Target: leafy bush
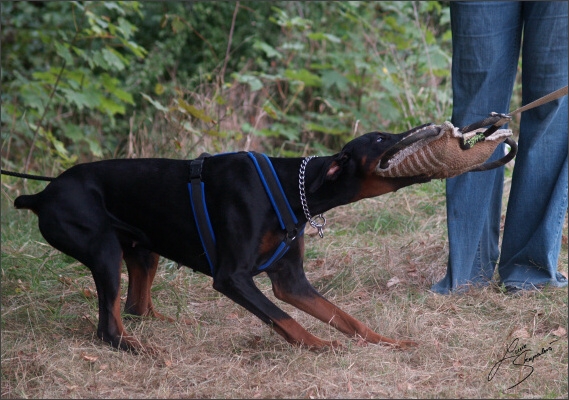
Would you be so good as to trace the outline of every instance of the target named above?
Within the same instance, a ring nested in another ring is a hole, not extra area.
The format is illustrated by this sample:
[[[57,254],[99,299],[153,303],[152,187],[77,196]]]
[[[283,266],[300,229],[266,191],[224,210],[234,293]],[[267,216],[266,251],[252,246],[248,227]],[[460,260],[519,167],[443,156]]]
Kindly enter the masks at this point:
[[[448,4],[436,2],[277,2],[10,2],[2,4],[2,121],[3,158],[10,168],[38,169],[57,161],[63,168],[75,162],[108,157],[163,156],[190,157],[201,151],[221,151],[254,148],[281,155],[334,151],[353,135],[373,130],[401,131],[425,122],[445,119],[450,116],[450,44]]]
[[[4,73],[2,77],[2,113],[3,139],[13,139],[13,148],[16,152],[27,146],[30,156],[35,146],[55,155],[66,166],[75,163],[82,152],[101,158],[105,150],[111,152],[116,143],[112,131],[116,124],[116,116],[125,115],[128,105],[134,105],[132,88],[123,84],[120,78],[130,65],[145,56],[146,50],[132,40],[137,27],[128,20],[140,17],[139,2],[90,2],[83,4],[77,2],[3,3],[2,15],[4,52],[9,55],[2,60]],[[26,163],[26,170],[30,161],[29,156]]]

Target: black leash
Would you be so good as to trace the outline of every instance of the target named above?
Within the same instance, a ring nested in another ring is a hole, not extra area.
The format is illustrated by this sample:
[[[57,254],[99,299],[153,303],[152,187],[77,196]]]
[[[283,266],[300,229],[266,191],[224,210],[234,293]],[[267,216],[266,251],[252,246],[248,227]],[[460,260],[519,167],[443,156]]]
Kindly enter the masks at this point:
[[[36,180],[43,181],[52,181],[56,179],[57,178],[51,177],[41,176],[37,175],[33,175],[15,172],[4,170],[2,169],[0,174],[5,175],[12,176],[20,178]]]

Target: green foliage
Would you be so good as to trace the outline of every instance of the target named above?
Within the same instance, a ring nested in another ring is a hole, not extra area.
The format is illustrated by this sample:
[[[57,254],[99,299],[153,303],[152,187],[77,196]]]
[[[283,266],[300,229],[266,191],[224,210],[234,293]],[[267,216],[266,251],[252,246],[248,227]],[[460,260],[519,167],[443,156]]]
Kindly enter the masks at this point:
[[[20,168],[33,152],[36,167],[52,164],[54,158],[65,167],[80,160],[118,156],[190,156],[201,151],[222,151],[248,148],[255,143],[269,153],[285,155],[334,151],[354,135],[373,130],[402,131],[419,124],[447,119],[450,115],[450,41],[448,4],[437,2],[244,2],[2,2],[2,153],[7,163]]]
[[[374,2],[370,3],[348,2],[305,5],[304,19],[291,14],[297,5],[280,4],[283,8],[275,6],[270,20],[281,27],[283,38],[277,48],[258,42],[257,47],[263,50],[268,58],[272,58],[272,74],[260,73],[258,80],[246,79],[253,90],[275,84],[279,86],[270,100],[281,111],[277,119],[288,127],[294,126],[295,136],[286,135],[288,139],[330,141],[333,148],[348,139],[357,120],[367,131],[388,125],[394,130],[404,130],[432,119],[445,117],[450,97],[447,96],[450,58],[448,52],[450,45],[448,8],[443,9],[438,2]],[[281,124],[272,124],[260,134],[270,135],[283,129]],[[304,119],[293,118],[302,113]],[[289,96],[275,95],[288,92]],[[251,71],[247,71],[247,77],[251,77]]]
[[[4,50],[8,56],[2,60],[4,74],[2,78],[3,105],[2,124],[13,138],[24,141],[27,146],[33,146],[33,139],[36,134],[42,139],[37,141],[38,147],[56,156],[65,166],[76,162],[78,155],[85,152],[102,158],[104,147],[113,148],[112,130],[116,125],[116,117],[126,115],[127,106],[134,106],[133,89],[124,85],[122,74],[134,62],[143,58],[147,51],[132,40],[137,28],[130,20],[140,17],[139,2],[56,2],[34,3],[14,2],[2,4],[3,44]]]

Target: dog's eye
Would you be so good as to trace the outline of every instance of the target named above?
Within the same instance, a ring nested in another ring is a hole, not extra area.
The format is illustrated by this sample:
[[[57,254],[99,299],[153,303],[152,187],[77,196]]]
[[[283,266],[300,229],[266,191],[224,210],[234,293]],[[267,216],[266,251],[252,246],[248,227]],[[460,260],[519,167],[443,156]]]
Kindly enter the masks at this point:
[[[379,137],[376,139],[376,143],[379,143],[383,141],[383,137]]]

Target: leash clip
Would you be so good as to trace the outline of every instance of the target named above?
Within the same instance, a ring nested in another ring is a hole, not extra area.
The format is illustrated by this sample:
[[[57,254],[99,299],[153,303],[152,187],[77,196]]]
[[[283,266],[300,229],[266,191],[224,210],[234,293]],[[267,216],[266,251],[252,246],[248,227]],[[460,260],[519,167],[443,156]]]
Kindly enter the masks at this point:
[[[463,127],[458,130],[463,134],[463,136],[460,141],[460,146],[462,150],[467,150],[472,148],[477,143],[481,142],[498,130],[500,126],[511,120],[512,116],[501,113],[491,112],[489,116],[483,119]],[[491,125],[485,131],[476,133],[476,134],[468,139],[464,138],[464,134],[486,127],[486,126]]]
[[[320,237],[323,238],[324,234],[323,233],[323,228],[325,227],[326,223],[326,219],[323,214],[320,214],[316,216],[311,218],[310,218],[309,222],[311,226],[317,229]],[[318,220],[322,221],[321,223],[315,222]]]

